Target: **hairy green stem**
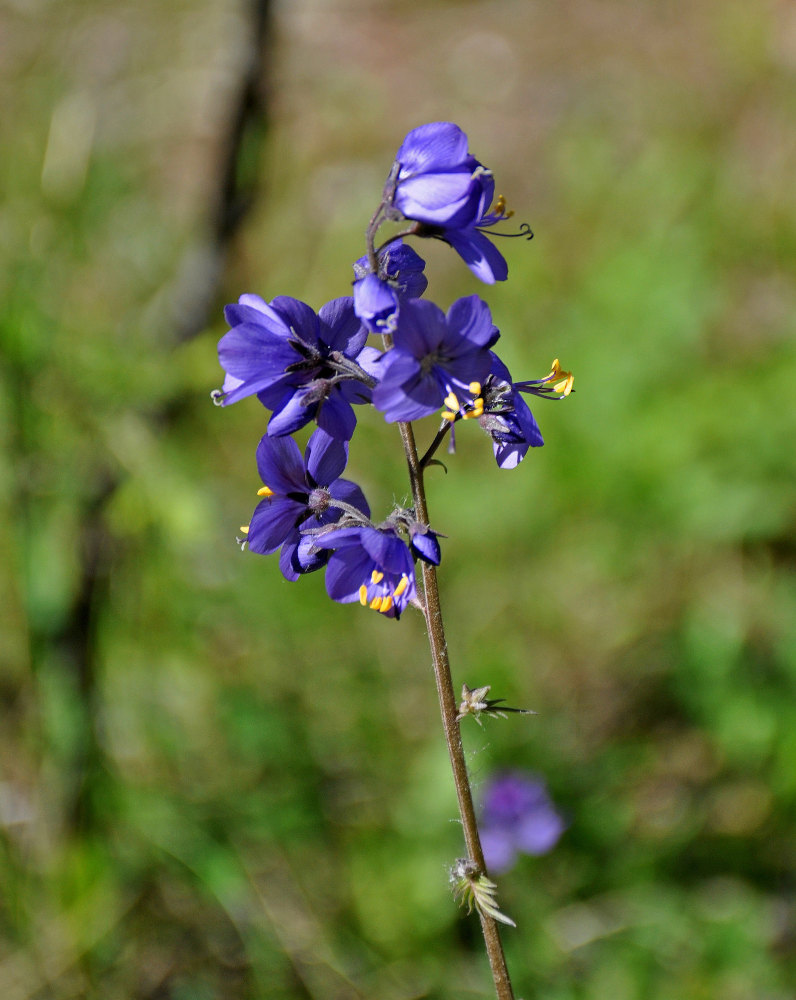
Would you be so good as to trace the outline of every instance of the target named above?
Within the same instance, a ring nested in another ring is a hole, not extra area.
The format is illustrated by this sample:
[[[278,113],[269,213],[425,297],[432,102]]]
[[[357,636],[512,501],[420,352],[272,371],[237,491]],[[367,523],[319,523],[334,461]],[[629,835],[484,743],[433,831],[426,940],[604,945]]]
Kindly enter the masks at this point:
[[[468,856],[478,867],[480,872],[486,874],[486,870],[457,715],[458,711],[452,680],[435,566],[421,562],[425,600],[423,604],[443,725],[451,763]],[[515,1000],[502,946],[497,922],[487,915],[479,912],[484,938],[498,1000]],[[416,519],[425,525],[429,523],[422,465],[419,460],[411,423],[398,423],[407,460]]]

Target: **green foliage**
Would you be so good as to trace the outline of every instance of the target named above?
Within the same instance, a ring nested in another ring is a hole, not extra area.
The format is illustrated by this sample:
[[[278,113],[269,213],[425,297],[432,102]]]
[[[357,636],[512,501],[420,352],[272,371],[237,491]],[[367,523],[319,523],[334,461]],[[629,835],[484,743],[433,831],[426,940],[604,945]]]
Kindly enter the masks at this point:
[[[440,998],[489,995],[477,934],[451,900],[446,873],[463,850],[421,621],[409,613],[399,624],[327,600],[320,575],[288,586],[273,561],[239,553],[233,538],[257,502],[254,450],[265,423],[255,400],[221,412],[210,405],[221,304],[246,290],[300,295],[316,306],[342,291],[395,142],[423,117],[459,119],[538,236],[505,247],[513,277],[505,288],[477,289],[442,247],[427,255],[452,295],[480,291],[492,305],[515,377],[541,376],[554,355],[577,376],[567,403],[534,407],[547,442],[514,473],[498,471],[477,428],[462,427],[457,455],[428,476],[432,523],[448,536],[440,577],[457,685],[482,686],[539,715],[462,724],[476,788],[501,766],[542,772],[570,827],[550,857],[525,860],[498,884],[500,907],[518,923],[503,934],[518,996],[543,1000],[792,998],[796,718],[794,304],[796,205],[784,147],[793,127],[792,65],[772,11],[703,1],[683,26],[646,22],[645,44],[681,53],[682,65],[640,68],[629,41],[615,41],[619,83],[589,87],[569,63],[556,72],[575,93],[535,146],[515,137],[528,110],[458,104],[455,90],[400,117],[366,70],[323,60],[298,34],[283,37],[278,71],[294,88],[292,109],[279,104],[265,154],[263,199],[231,256],[210,330],[185,343],[174,338],[183,271],[199,243],[213,159],[205,156],[193,201],[172,202],[185,185],[184,136],[143,129],[126,145],[140,99],[142,120],[156,122],[157,98],[135,89],[172,58],[188,60],[185,90],[165,103],[176,122],[194,98],[198,46],[234,45],[233,28],[166,53],[153,23],[88,3],[105,21],[58,14],[46,30],[19,13],[16,77],[3,79],[14,152],[0,161],[7,197],[0,211],[8,258],[0,272],[0,604],[0,993],[5,998]],[[374,419],[352,446],[350,469],[378,510],[407,490],[396,430]],[[63,107],[78,125],[94,107],[98,129],[87,162],[52,160],[53,109],[75,90],[90,102]],[[109,69],[55,56],[120,28],[132,53]],[[555,36],[558,14],[544,13],[552,37],[580,40],[585,65],[602,65],[581,20]],[[681,86],[689,43],[712,55],[699,85]],[[325,130],[328,121],[366,91],[361,123]],[[196,8],[178,3],[166,36],[188,38]],[[484,29],[483,4],[449,4],[445,13]],[[518,11],[517,35],[530,45],[539,32]],[[318,64],[317,79],[296,70],[297,53]],[[547,92],[536,77],[520,77],[540,98]],[[387,87],[406,83],[394,66]]]

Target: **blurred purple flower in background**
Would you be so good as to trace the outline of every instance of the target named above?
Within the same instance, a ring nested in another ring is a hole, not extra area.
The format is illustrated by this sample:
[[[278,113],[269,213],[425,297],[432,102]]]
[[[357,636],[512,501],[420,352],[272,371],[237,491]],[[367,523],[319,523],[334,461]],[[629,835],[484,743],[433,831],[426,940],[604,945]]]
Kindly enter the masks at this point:
[[[548,852],[556,845],[566,826],[551,800],[543,780],[535,775],[515,771],[506,773],[491,780],[485,790],[480,834],[487,867],[490,872],[499,873],[506,872],[515,864],[518,854],[540,855]]]

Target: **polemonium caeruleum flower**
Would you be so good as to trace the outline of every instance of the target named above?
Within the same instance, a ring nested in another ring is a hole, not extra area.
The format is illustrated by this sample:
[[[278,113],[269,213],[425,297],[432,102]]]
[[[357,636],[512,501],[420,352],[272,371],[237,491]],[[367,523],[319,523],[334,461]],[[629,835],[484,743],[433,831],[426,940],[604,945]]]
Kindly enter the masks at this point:
[[[424,272],[425,262],[415,251],[401,240],[395,240],[378,253],[378,274],[371,271],[367,255],[359,258],[353,266],[355,277],[353,288],[354,309],[357,315],[372,333],[391,333],[395,328],[401,299],[420,298],[426,289],[428,282]]]
[[[493,450],[498,467],[505,469],[515,468],[525,456],[529,448],[542,446],[544,441],[534,416],[512,381],[509,371],[500,359],[492,352],[492,365],[490,373],[484,383],[481,392],[482,406],[477,417],[479,425],[490,435],[493,445]]]
[[[395,332],[393,349],[384,354],[377,366],[379,383],[373,392],[373,404],[385,414],[386,421],[411,421],[429,415],[446,403],[450,406],[449,397],[478,391],[490,368],[491,358],[489,348],[500,336],[492,321],[488,307],[477,295],[456,300],[445,315],[434,303],[423,300],[408,300],[403,304]]]
[[[512,867],[518,854],[540,855],[552,850],[565,830],[565,823],[553,804],[541,778],[519,772],[509,772],[491,781],[485,790],[481,829],[481,839],[488,870],[495,873],[505,872]]]
[[[222,389],[214,398],[226,406],[254,393],[273,414],[268,426],[268,434],[275,437],[290,434],[314,420],[333,437],[348,440],[353,434],[356,420],[351,403],[370,402],[370,387],[373,383],[365,370],[378,356],[378,351],[364,346],[368,332],[355,314],[352,297],[342,297],[325,304],[317,315],[309,306],[293,298],[281,296],[268,303],[256,295],[247,294],[225,309],[225,316],[232,329],[219,342],[219,360],[227,375]]]
[[[308,440],[303,459],[298,446],[292,438],[263,436],[257,450],[257,466],[264,486],[257,494],[265,498],[257,506],[247,530],[247,543],[251,551],[268,555],[281,547],[280,566],[283,575],[290,580],[297,580],[299,575],[320,568],[328,560],[328,551],[310,551],[302,543],[301,527],[318,527],[338,521],[345,511],[339,504],[347,504],[369,517],[369,507],[361,490],[355,483],[339,477],[346,465],[348,452],[347,443],[334,438],[318,428]]]
[[[506,260],[482,231],[509,217],[502,199],[498,199],[493,211],[489,211],[495,194],[492,173],[469,153],[467,135],[454,123],[438,122],[421,126],[408,133],[399,149],[383,196],[388,211],[421,224],[416,235],[441,238],[454,248],[477,277],[487,283],[506,280],[508,272]]]
[[[416,595],[414,563],[409,547],[392,525],[371,526],[367,525],[333,529],[317,536],[313,541],[317,547],[334,549],[329,559],[326,575],[327,592],[333,600],[343,603],[358,602],[389,617],[398,618]]]

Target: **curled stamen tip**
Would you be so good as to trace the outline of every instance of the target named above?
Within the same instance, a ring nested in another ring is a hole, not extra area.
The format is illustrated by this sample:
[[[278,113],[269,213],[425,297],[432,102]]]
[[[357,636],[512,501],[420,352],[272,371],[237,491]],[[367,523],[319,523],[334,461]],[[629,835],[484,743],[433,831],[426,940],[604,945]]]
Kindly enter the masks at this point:
[[[211,390],[210,397],[214,405],[219,406],[223,405],[225,393],[220,389]]]

